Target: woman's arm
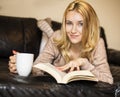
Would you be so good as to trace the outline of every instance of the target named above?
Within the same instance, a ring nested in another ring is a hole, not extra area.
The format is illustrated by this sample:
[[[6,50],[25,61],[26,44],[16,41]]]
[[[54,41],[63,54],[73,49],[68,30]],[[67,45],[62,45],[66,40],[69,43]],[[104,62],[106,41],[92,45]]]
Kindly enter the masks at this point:
[[[54,42],[53,43],[53,38],[54,38],[56,34],[53,34],[52,37],[50,37],[43,50],[39,55],[36,60],[35,59],[34,65],[40,62],[47,63],[51,63],[52,64],[54,59],[58,56],[59,52]],[[54,33],[56,33],[55,31]]]
[[[56,34],[53,34],[49,39],[43,50],[39,55],[35,61],[33,65],[35,65],[42,62],[43,63],[49,63],[53,64],[53,62],[58,55],[59,53],[58,48],[57,50],[55,43],[54,45],[53,38],[54,38]],[[33,68],[32,72],[34,73],[32,74],[39,75],[43,74],[44,73],[39,70]],[[58,32],[53,32],[56,33]]]
[[[107,61],[107,57],[104,43],[103,39],[100,39],[96,48],[93,54],[93,60],[92,64],[88,62],[87,63],[87,64],[80,67],[83,69],[89,69],[99,80],[100,81],[106,82],[112,84],[113,83],[113,79],[112,74],[111,74],[109,65]]]
[[[71,61],[65,65],[63,66],[57,67],[59,70],[64,71],[66,70],[73,71],[76,69],[77,70],[81,69],[82,70],[90,70],[98,79],[100,81],[106,82],[112,84],[113,82],[113,80],[110,70],[107,60],[106,52],[105,49],[104,42],[101,38],[93,54],[93,61],[92,63],[87,60],[89,59],[85,58],[79,58]]]

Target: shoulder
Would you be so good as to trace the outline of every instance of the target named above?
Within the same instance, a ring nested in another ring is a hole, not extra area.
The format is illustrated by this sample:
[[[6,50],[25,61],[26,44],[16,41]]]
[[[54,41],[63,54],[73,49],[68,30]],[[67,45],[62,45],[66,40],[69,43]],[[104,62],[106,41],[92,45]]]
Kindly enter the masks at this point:
[[[104,40],[101,38],[100,37],[93,51],[94,54],[96,51],[101,51],[102,49],[106,49],[105,48]]]
[[[93,52],[95,53],[96,52],[100,52],[105,51],[105,47],[104,40],[101,38],[99,38],[98,42]]]
[[[98,42],[97,46],[105,46],[103,38],[100,38]]]

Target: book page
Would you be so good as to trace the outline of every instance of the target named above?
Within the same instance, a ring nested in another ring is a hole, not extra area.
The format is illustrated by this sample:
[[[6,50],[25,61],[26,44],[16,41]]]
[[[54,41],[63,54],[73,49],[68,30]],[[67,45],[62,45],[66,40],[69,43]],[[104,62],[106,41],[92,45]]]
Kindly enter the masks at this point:
[[[85,80],[98,81],[97,77],[96,79],[95,77],[90,71],[86,70],[81,70],[79,71],[73,71],[65,75],[62,82],[65,83],[67,83],[71,81],[78,80]]]
[[[61,83],[63,76],[67,74],[66,73],[61,71],[56,68],[54,68],[56,67],[49,63],[39,63],[33,66],[34,67],[44,71],[48,73],[56,79],[57,83]]]

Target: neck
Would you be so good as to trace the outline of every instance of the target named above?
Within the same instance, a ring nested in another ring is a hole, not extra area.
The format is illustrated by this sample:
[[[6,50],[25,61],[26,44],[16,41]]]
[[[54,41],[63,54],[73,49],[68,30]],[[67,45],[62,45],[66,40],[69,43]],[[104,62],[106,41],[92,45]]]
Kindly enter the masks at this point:
[[[77,52],[81,50],[81,48],[80,44],[72,44],[70,49],[72,50],[70,51]]]
[[[71,45],[70,51],[71,59],[76,59],[80,56],[80,52],[81,48],[80,45]]]

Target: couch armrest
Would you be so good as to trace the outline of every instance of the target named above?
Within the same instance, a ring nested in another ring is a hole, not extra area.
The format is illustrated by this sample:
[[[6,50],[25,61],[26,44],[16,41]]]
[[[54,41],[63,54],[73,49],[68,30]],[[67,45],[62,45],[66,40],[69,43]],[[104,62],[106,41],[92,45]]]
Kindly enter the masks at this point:
[[[112,49],[108,49],[108,61],[110,64],[119,65],[120,67],[120,51],[118,50]]]

